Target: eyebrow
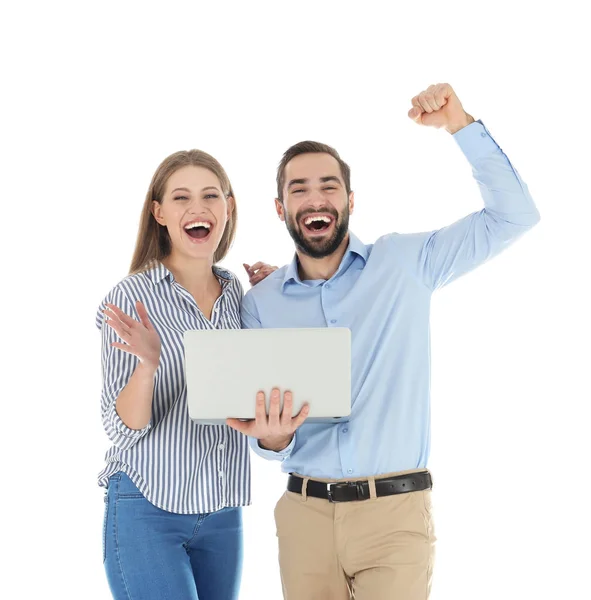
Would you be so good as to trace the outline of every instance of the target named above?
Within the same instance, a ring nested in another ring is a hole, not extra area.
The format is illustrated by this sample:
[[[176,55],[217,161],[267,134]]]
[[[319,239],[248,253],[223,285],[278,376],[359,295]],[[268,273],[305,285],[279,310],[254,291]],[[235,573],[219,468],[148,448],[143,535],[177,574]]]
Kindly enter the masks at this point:
[[[183,187],[179,188],[176,188],[170,192],[172,194],[178,191],[184,191],[190,193],[190,189]],[[210,190],[214,190],[219,191],[217,187],[213,186],[208,186],[204,188],[203,187],[202,191]]]
[[[310,179],[304,178],[302,179],[294,179],[290,181],[288,185],[288,189],[293,185],[301,185],[309,183]],[[341,180],[336,176],[326,176],[320,178],[321,183],[333,181],[338,183],[342,185]]]

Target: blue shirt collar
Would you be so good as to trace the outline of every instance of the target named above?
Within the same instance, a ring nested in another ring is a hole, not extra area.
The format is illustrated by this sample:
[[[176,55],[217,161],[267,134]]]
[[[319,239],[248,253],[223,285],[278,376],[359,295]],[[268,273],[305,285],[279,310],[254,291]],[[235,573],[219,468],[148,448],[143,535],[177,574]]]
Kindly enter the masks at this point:
[[[353,254],[360,256],[366,264],[367,261],[368,253],[366,245],[353,233],[349,230],[349,244],[335,275],[339,273],[342,266],[349,263],[350,257]],[[303,285],[298,272],[298,261],[297,254],[295,254],[293,260],[287,267],[282,284],[282,289],[284,289],[287,284],[293,282]]]

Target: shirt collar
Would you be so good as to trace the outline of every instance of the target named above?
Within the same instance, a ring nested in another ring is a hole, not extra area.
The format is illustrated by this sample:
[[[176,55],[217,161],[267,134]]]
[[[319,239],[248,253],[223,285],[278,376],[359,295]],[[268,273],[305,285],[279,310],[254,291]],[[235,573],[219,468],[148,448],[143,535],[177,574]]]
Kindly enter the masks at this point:
[[[361,257],[366,264],[368,255],[367,246],[353,233],[349,230],[349,244],[335,275],[339,273],[344,265],[348,265],[351,259],[351,255],[355,254]],[[293,259],[287,267],[282,284],[282,289],[284,289],[287,284],[293,282],[303,285],[298,272],[298,261],[297,254],[295,254]]]
[[[174,276],[170,270],[161,262],[157,261],[146,271],[147,275],[154,285],[159,284],[163,279],[168,278],[171,283],[175,282]],[[221,281],[223,287],[225,287],[230,281],[234,279],[234,275],[229,271],[214,264],[213,270],[216,275]]]

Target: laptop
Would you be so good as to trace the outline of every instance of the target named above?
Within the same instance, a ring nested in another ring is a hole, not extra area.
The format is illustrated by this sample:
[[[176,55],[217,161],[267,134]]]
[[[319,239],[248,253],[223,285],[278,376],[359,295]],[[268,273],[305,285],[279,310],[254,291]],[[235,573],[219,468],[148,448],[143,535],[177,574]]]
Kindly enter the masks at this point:
[[[256,395],[258,391],[265,391],[268,413],[271,389],[277,386],[281,392],[281,407],[283,403],[283,391],[290,390],[294,396],[292,416],[298,413],[305,401],[310,404],[310,412],[306,422],[339,422],[348,420],[351,409],[351,337],[349,328],[324,328],[317,328],[236,330],[232,329],[187,331],[184,335],[185,368],[189,417],[199,424],[216,425],[223,424],[228,417],[247,420],[255,418]]]

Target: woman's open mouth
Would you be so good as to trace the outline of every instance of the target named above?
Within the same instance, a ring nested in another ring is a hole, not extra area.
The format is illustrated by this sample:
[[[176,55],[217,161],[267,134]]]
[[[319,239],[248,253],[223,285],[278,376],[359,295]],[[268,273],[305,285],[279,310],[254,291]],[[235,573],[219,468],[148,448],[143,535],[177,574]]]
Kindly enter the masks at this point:
[[[188,223],[184,227],[185,232],[192,243],[205,243],[209,238],[213,229],[213,224],[208,221],[199,220]]]
[[[323,215],[309,215],[301,220],[304,229],[309,233],[316,235],[322,235],[328,233],[333,227],[335,219],[330,215],[321,214]]]

